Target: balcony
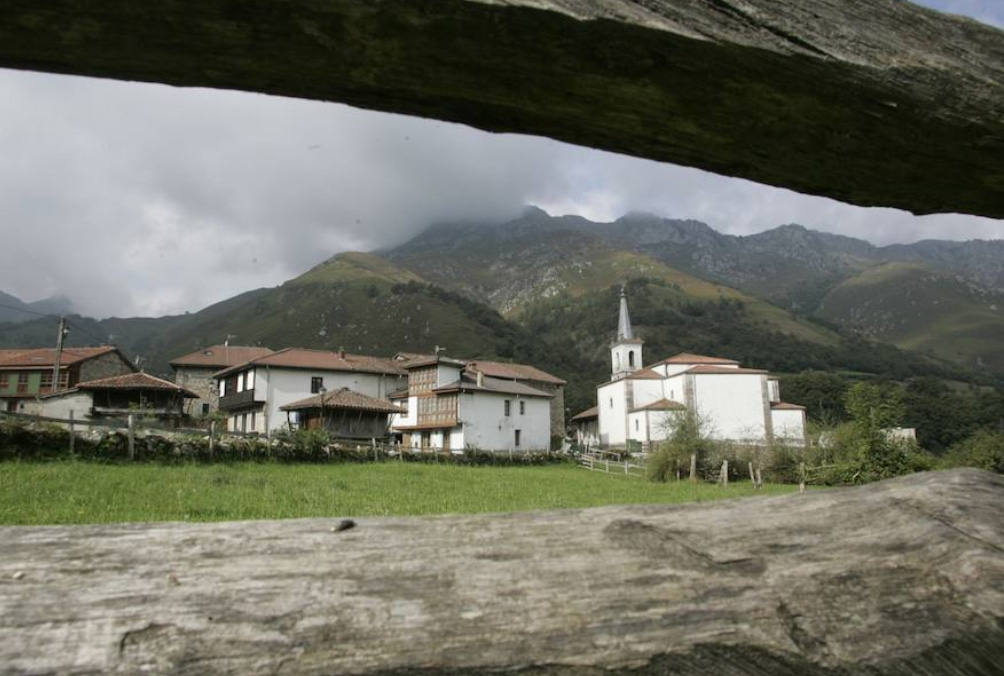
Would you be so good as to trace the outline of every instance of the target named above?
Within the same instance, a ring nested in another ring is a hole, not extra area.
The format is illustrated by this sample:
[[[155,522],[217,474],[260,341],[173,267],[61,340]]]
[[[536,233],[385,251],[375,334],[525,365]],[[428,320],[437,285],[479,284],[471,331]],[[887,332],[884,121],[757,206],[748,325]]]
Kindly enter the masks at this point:
[[[224,411],[237,409],[246,407],[256,403],[265,403],[254,398],[254,389],[236,393],[228,394],[219,398],[219,408]]]

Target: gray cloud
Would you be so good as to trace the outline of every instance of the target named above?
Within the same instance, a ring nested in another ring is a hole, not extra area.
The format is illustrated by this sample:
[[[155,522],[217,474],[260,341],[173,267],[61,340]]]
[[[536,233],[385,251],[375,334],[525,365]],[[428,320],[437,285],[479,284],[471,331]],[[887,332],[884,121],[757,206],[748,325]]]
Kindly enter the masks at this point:
[[[613,220],[629,210],[644,210],[668,217],[698,218],[727,233],[747,234],[790,222],[885,243],[929,238],[1004,238],[1003,221],[956,215],[917,217],[892,209],[865,209],[695,170],[566,145],[546,139],[484,133],[460,125],[357,110],[345,106],[235,92],[189,89],[0,70],[0,236],[4,253],[0,289],[30,300],[58,292],[70,296],[81,311],[98,316],[155,315],[196,309],[248,289],[280,283],[337,252],[398,245],[433,221],[463,219],[500,220],[532,202],[554,213],[576,213],[595,220]],[[925,4],[991,21],[1004,21],[995,0],[931,0]]]

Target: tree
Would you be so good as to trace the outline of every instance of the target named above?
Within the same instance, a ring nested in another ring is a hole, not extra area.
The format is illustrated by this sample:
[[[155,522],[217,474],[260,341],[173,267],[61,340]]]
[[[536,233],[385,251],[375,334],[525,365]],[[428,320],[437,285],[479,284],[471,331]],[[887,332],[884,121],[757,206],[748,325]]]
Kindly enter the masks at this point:
[[[705,426],[699,414],[690,409],[672,414],[667,424],[670,429],[670,435],[649,457],[646,468],[646,474],[650,480],[664,482],[676,475],[676,472],[686,468],[688,473],[692,455],[696,457],[698,467],[703,467],[715,449],[715,442],[705,436],[704,431]]]

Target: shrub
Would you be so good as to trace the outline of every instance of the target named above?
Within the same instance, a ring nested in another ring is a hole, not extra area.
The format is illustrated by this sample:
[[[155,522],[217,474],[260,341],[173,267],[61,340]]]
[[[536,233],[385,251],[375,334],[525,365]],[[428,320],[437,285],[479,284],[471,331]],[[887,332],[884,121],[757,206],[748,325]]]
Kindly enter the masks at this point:
[[[938,465],[943,468],[960,467],[973,467],[1004,474],[1004,432],[995,432],[988,430],[980,430],[964,440],[953,445]]]
[[[716,452],[717,444],[702,433],[704,425],[697,414],[689,409],[674,416],[669,438],[663,442],[649,455],[646,466],[646,475],[650,480],[664,482],[680,473],[689,475],[691,457],[696,455],[698,476],[707,476],[710,462]]]

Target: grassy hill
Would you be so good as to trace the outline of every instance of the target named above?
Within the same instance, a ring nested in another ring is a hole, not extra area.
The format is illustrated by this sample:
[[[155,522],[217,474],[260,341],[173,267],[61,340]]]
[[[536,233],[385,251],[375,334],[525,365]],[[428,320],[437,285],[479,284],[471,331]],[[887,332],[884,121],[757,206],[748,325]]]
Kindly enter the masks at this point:
[[[891,262],[872,267],[836,286],[824,298],[817,312],[822,318],[854,329],[877,340],[889,342],[906,349],[934,355],[973,368],[1004,372],[1004,295],[990,291],[918,263]]]

